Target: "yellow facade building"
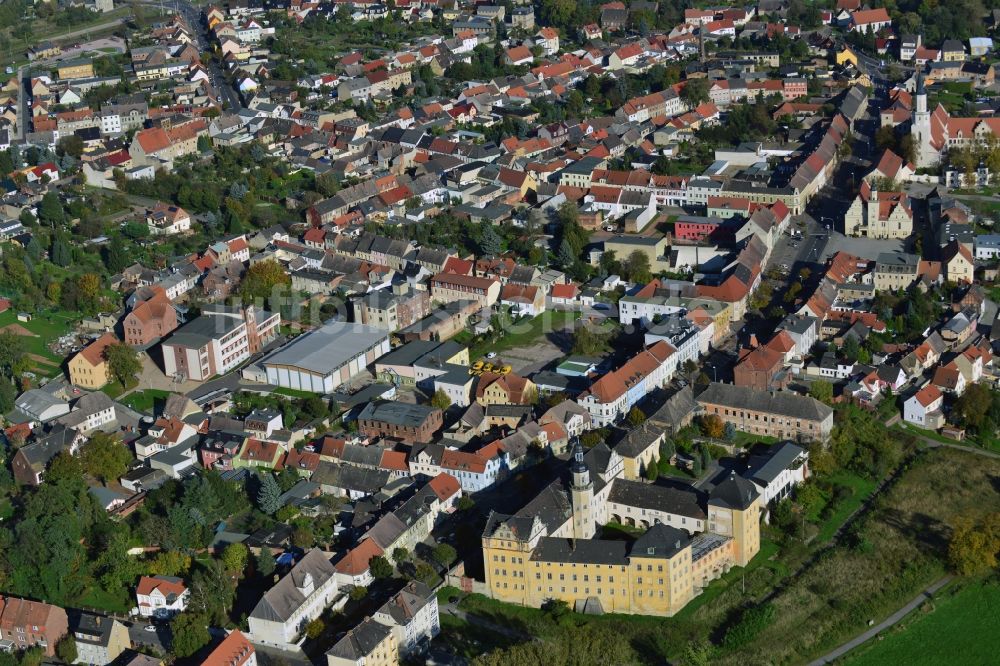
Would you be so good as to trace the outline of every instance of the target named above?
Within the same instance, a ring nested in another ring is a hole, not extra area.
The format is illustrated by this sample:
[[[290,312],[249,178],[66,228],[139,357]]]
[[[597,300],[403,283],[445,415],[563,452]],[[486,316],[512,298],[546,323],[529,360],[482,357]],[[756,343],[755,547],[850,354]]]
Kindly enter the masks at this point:
[[[112,333],[106,333],[75,355],[68,363],[68,367],[70,382],[74,385],[83,388],[96,390],[106,385],[111,380],[109,365],[104,356],[106,348],[119,342],[118,338]]]
[[[624,480],[622,459],[601,444],[586,455],[576,441],[567,479],[554,482],[515,515],[491,513],[482,537],[486,586],[493,599],[538,608],[550,600],[562,600],[576,610],[671,616],[677,612],[714,579],[734,566],[745,566],[760,549],[761,497],[751,482],[734,475],[703,497],[695,489],[662,491],[665,487]],[[612,519],[647,529],[634,543],[596,538],[598,526]],[[645,518],[627,518],[621,515],[623,501]],[[648,502],[648,507],[632,506]]]
[[[399,652],[397,638],[391,627],[380,623],[371,618],[367,618],[347,633],[326,653],[328,666],[397,666],[399,662]]]
[[[57,68],[57,75],[59,80],[66,80],[88,78],[95,77],[92,59],[75,59],[61,62]]]

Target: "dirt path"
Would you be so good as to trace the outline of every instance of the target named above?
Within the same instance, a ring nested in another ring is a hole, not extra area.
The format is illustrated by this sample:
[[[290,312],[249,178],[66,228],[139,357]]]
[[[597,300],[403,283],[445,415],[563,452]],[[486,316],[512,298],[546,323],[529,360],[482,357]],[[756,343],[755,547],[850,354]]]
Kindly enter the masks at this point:
[[[16,323],[12,323],[0,328],[0,332],[11,332],[17,335],[27,337],[39,337],[38,335],[32,332],[20,324]]]

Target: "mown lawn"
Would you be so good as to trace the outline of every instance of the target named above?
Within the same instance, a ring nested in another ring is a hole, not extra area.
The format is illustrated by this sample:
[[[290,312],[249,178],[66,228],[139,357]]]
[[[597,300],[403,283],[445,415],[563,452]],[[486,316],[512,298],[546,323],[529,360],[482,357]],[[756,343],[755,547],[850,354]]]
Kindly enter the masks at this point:
[[[136,411],[148,413],[153,413],[157,401],[165,401],[170,394],[168,391],[155,389],[147,389],[133,392],[121,399],[122,403]]]
[[[850,655],[845,663],[851,666],[880,666],[884,664],[906,664],[910,666],[934,666],[938,664],[979,664],[996,663],[1000,650],[1000,634],[997,630],[997,622],[1000,617],[1000,584],[975,581],[964,585],[952,585],[948,592],[916,611],[901,625]]]
[[[33,336],[21,335],[25,349],[31,358],[33,371],[45,377],[52,377],[62,372],[61,365],[63,359],[49,350],[48,344],[69,332],[79,317],[78,313],[59,311],[33,313],[33,318],[27,322],[17,321],[17,312],[13,309],[0,313],[0,331],[9,326],[13,329],[19,326],[31,332]]]
[[[79,600],[77,605],[86,609],[95,609],[113,613],[123,614],[128,612],[131,606],[131,601],[123,588],[117,593],[111,593],[102,589],[96,585],[92,585]]]

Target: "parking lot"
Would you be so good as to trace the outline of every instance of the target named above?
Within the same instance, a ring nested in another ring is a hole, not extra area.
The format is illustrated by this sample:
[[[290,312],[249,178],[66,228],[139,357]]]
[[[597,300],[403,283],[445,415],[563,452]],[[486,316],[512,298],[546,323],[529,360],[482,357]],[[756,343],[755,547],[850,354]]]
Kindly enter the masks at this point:
[[[821,253],[821,259],[825,260],[840,251],[846,252],[864,259],[873,260],[881,253],[906,251],[904,240],[876,239],[848,237],[838,232],[831,232]]]

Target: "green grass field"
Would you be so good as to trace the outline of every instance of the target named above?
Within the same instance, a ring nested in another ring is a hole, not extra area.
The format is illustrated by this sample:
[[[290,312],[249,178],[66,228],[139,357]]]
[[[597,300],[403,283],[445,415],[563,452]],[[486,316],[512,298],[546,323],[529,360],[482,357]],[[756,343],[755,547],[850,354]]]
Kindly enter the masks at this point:
[[[152,414],[158,401],[163,402],[170,395],[169,391],[154,389],[147,389],[131,393],[124,397],[121,402],[134,410]]]
[[[470,349],[470,359],[479,359],[492,350],[498,353],[519,347],[527,346],[534,343],[547,333],[569,328],[573,328],[575,323],[582,315],[578,312],[548,310],[528,321],[521,320],[516,323],[510,331],[494,342],[487,339],[474,345]]]
[[[1000,584],[973,582],[954,589],[953,593],[942,597],[914,612],[903,624],[855,652],[845,663],[851,666],[880,666],[884,664],[905,664],[909,666],[934,665],[947,663],[960,664],[981,664],[994,663],[1000,653],[1000,632],[996,632],[997,620],[1000,615]]]
[[[55,312],[47,313],[35,313],[31,321],[19,323],[16,310],[10,309],[0,314],[0,331],[9,326],[20,326],[34,334],[33,336],[22,336],[26,351],[31,358],[33,371],[44,377],[52,377],[62,372],[61,365],[63,360],[48,349],[48,344],[71,330],[72,324],[79,318],[76,313]]]
[[[875,481],[861,477],[847,471],[841,471],[828,479],[836,486],[842,486],[850,490],[851,494],[837,504],[822,523],[816,537],[818,544],[830,540],[851,514],[858,509],[874,490],[877,485]]]

